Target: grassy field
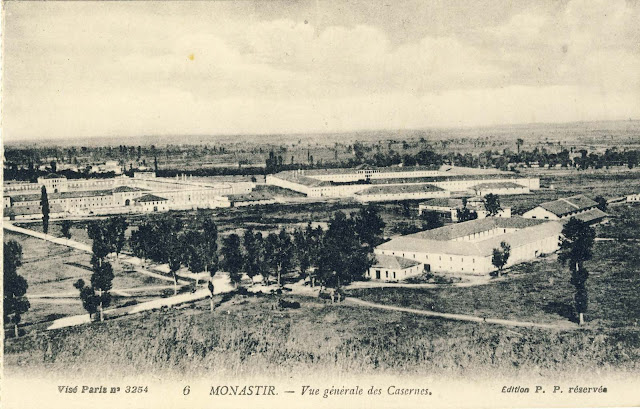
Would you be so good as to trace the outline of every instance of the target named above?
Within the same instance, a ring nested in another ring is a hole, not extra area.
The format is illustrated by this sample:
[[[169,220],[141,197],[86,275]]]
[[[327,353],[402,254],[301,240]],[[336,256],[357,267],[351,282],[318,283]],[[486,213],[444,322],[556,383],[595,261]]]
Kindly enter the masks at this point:
[[[597,230],[598,236],[625,240],[626,239],[638,239],[640,235],[640,205],[634,204],[621,203],[608,206],[607,212],[611,217],[610,221],[606,224],[598,225]]]
[[[389,288],[356,289],[348,291],[349,295],[373,302],[441,312],[450,312],[497,318],[553,323],[559,321],[575,320],[573,305],[574,287],[569,283],[570,272],[556,261],[556,256],[538,262],[522,264],[512,269],[510,279],[486,285],[465,288],[459,287],[449,287],[434,289]],[[640,255],[637,251],[637,243],[598,242],[595,246],[594,258],[585,265],[591,273],[588,281],[589,309],[586,315],[589,326],[595,328],[629,327],[637,328],[640,317],[640,295],[636,292],[640,285],[640,277],[637,273],[637,267],[640,263]]]
[[[35,238],[11,232],[4,230],[4,241],[15,240],[20,243],[23,249],[23,264],[18,271],[27,281],[29,287],[26,295],[72,295],[55,301],[35,300],[31,301],[32,307],[23,317],[22,322],[27,325],[68,315],[81,314],[85,313],[78,296],[78,290],[72,286],[79,278],[89,283],[91,275],[90,254]],[[149,286],[170,285],[170,282],[128,271],[122,263],[112,263],[114,271],[113,289],[120,289]],[[140,297],[129,298],[115,296],[113,305],[121,305],[134,299],[140,301],[147,299],[149,294],[143,293]],[[162,293],[156,290],[151,293],[157,297]]]
[[[157,311],[79,327],[58,330],[18,339],[8,339],[5,345],[5,370],[7,374],[45,371],[50,374],[74,373],[78,375],[123,376],[143,374],[199,376],[214,373],[220,377],[237,377],[259,375],[283,376],[291,373],[324,374],[347,373],[354,376],[363,373],[421,375],[519,374],[528,373],[542,374],[563,371],[576,374],[584,371],[609,369],[638,371],[640,359],[640,334],[637,329],[605,333],[588,329],[566,332],[521,329],[508,331],[501,327],[431,319],[407,314],[332,304],[318,299],[287,297],[301,302],[301,309],[280,310],[274,307],[278,296],[237,296],[210,313],[206,301],[181,310]]]

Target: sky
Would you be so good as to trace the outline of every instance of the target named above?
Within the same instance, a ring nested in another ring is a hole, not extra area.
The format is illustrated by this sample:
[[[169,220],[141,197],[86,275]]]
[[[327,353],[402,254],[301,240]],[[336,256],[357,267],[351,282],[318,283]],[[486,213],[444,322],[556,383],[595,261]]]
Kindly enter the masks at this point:
[[[640,119],[640,2],[625,0],[485,1],[318,0],[264,1],[133,2],[5,2],[3,97],[3,138],[7,141],[109,136],[259,134],[443,127],[467,127],[507,124]]]

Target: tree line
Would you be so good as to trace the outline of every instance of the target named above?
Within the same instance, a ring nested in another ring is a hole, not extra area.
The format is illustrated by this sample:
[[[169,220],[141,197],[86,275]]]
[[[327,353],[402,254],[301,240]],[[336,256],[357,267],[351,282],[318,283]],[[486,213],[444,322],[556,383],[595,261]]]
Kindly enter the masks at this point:
[[[141,224],[132,233],[129,241],[133,255],[158,263],[167,263],[176,283],[178,272],[183,266],[193,273],[207,271],[212,279],[219,269],[228,272],[232,283],[239,286],[243,272],[252,279],[260,275],[266,284],[273,282],[280,286],[284,285],[284,279],[293,273],[298,277],[307,278],[312,285],[319,284],[323,286],[336,288],[361,278],[373,262],[373,248],[382,242],[382,233],[385,225],[375,206],[368,206],[348,216],[339,210],[330,217],[327,231],[309,224],[290,233],[285,228],[265,235],[250,228],[244,231],[242,235],[232,233],[221,239],[218,250],[218,230],[212,219],[201,217],[185,222],[168,215],[151,218]]]

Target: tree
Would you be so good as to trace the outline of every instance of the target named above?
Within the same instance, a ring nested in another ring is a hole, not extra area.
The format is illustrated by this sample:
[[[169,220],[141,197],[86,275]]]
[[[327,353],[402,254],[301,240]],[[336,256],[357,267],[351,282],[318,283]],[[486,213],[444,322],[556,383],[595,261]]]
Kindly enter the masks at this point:
[[[43,219],[42,217],[43,223],[43,231],[46,235],[48,233],[49,223],[49,218],[50,210],[47,192],[46,187],[42,185],[41,192],[41,197],[40,204],[42,211]]]
[[[64,237],[70,240],[71,236],[70,230],[73,224],[72,221],[66,219],[62,221],[61,226],[61,232],[63,236]]]
[[[264,272],[264,242],[261,233],[254,233],[252,229],[247,229],[244,234],[243,239],[243,244],[245,249],[245,253],[244,269],[246,274],[251,278],[252,286],[254,277],[258,275],[262,275]]]
[[[19,243],[14,240],[11,240],[3,244],[3,313],[4,321],[13,323],[15,336],[19,337],[18,325],[21,320],[21,316],[30,309],[30,304],[28,300],[25,296],[28,288],[28,283],[22,276],[17,273],[17,269],[22,265],[22,248]]]
[[[203,241],[200,249],[205,271],[209,273],[210,279],[209,283],[211,292],[213,295],[213,285],[212,280],[219,268],[218,247],[217,240],[218,242],[218,233],[217,226],[213,220],[209,218],[205,218],[202,223],[203,235]]]
[[[467,206],[467,199],[463,197],[462,202],[462,208],[456,209],[456,215],[459,222],[463,222],[471,220],[477,219],[477,212],[470,210]]]
[[[373,264],[372,248],[366,243],[361,242],[355,228],[355,221],[346,217],[344,213],[337,211],[329,221],[329,227],[323,238],[323,244],[319,257],[318,276],[324,286],[338,289],[343,285],[362,278],[365,272]]]
[[[507,263],[510,256],[510,249],[511,249],[509,244],[504,241],[500,243],[500,248],[494,248],[492,256],[492,263],[498,270],[497,275],[500,276],[502,271],[504,267]]]
[[[177,234],[172,232],[170,235],[174,235],[175,237],[171,242],[171,244],[168,250],[168,262],[169,270],[172,275],[174,282],[174,295],[177,295],[177,273],[180,269],[182,265],[182,261],[183,257],[181,241],[178,237]]]
[[[373,205],[369,205],[360,209],[358,213],[352,216],[354,224],[354,228],[361,242],[372,249],[383,242],[383,233],[385,224],[380,215],[379,214],[379,209]],[[408,205],[405,201],[404,203]]]
[[[499,197],[495,194],[489,193],[484,198],[484,203],[485,209],[489,214],[490,216],[494,216],[498,214],[502,209],[500,203]]]
[[[113,250],[118,257],[122,250],[126,241],[125,233],[128,226],[128,222],[126,220],[123,216],[116,216],[110,218],[108,223],[109,239],[111,246]]]
[[[239,285],[241,278],[240,272],[243,266],[243,257],[240,238],[237,234],[233,233],[223,239],[222,253],[223,257],[223,263],[225,270],[229,273],[230,281],[235,285]]]
[[[606,212],[608,204],[607,199],[600,195],[595,197],[595,201],[598,203],[597,208],[604,212]]]
[[[443,222],[440,216],[437,212],[431,211],[424,211],[420,216],[423,222],[422,227],[423,229],[428,230],[434,229],[443,226]]]
[[[307,231],[300,228],[295,230],[294,235],[294,240],[295,258],[299,267],[301,276],[304,277],[307,273],[311,265],[311,258],[309,237],[307,235]]]
[[[204,253],[201,248],[204,240],[203,237],[203,233],[195,229],[188,229],[182,237],[183,261],[185,265],[189,270],[191,272],[195,274],[199,273],[205,269]],[[198,286],[198,278],[196,278],[196,286]]]
[[[575,288],[575,294],[574,298],[576,311],[579,316],[579,325],[584,324],[584,314],[587,310],[588,302],[588,294],[586,286],[586,282],[588,278],[588,271],[584,266],[584,262],[590,260],[593,255],[592,250],[595,239],[595,230],[588,225],[587,223],[572,217],[563,227],[558,258],[562,265],[568,264],[571,274],[570,282]]]
[[[517,152],[519,156],[520,153],[520,147],[524,144],[524,140],[520,138],[518,138],[516,142],[517,148]]]
[[[80,280],[73,285],[79,289],[83,305],[90,315],[96,312],[95,306],[99,314],[100,321],[103,321],[103,310],[110,305],[111,299],[110,291],[112,287],[112,283],[114,276],[112,266],[107,260],[108,254],[112,252],[112,245],[110,241],[109,221],[94,221],[89,224],[87,229],[89,237],[93,240],[92,245],[92,250],[93,254],[91,260],[92,269],[91,284],[90,288],[85,287],[84,281]]]
[[[294,250],[291,238],[284,228],[277,234],[271,232],[267,237],[265,244],[265,261],[271,272],[276,274],[278,286],[282,286],[282,275],[288,272],[291,268],[293,260],[293,252]]]

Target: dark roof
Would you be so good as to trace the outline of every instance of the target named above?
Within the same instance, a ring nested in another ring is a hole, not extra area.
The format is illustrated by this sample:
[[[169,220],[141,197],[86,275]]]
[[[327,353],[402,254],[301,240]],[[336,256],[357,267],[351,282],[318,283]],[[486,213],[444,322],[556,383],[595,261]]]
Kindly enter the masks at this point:
[[[312,187],[333,186],[330,182],[321,180],[306,176],[303,173],[295,171],[285,171],[275,174],[274,176],[287,181],[307,186],[308,187]]]
[[[517,217],[508,218],[490,217],[481,219],[477,219],[460,223],[453,224],[446,226],[409,235],[408,237],[413,237],[423,239],[445,241],[496,228],[500,228],[521,229],[538,225],[546,222],[539,219],[532,219]]]
[[[462,204],[462,199],[458,198],[434,198],[420,203],[421,206],[433,206],[438,207],[457,208],[461,208],[463,203]]]
[[[594,208],[582,213],[576,214],[574,217],[577,219],[587,223],[591,223],[599,221],[603,219],[609,215],[598,208]]]
[[[558,199],[553,201],[541,203],[539,206],[548,211],[560,217],[570,213],[577,212],[598,206],[597,203],[583,195],[576,195],[570,197]]]
[[[42,178],[45,179],[50,179],[65,178],[66,180],[66,177],[62,175],[55,173],[49,173]]]
[[[237,194],[227,195],[228,199],[233,202],[252,201],[256,201],[269,200],[274,199],[272,195],[266,192],[252,192],[248,193],[242,194]]]
[[[430,192],[443,191],[444,189],[434,185],[426,184],[418,185],[415,184],[411,185],[381,185],[373,186],[364,190],[354,193],[357,195],[368,195],[391,194],[413,193],[426,192]]]
[[[56,193],[48,193],[47,197],[50,200],[54,199],[67,198],[91,197],[98,196],[107,196],[112,194],[112,190],[111,189],[107,190],[79,191],[62,192]],[[41,194],[26,194],[24,195],[12,195],[12,202],[38,201],[41,199]]]
[[[21,206],[5,208],[3,210],[3,215],[7,217],[13,215],[19,216],[20,215],[33,215],[42,213],[41,207],[36,205],[32,206]],[[50,214],[61,213],[65,211],[61,206],[57,205],[50,205]]]
[[[547,238],[558,238],[562,229],[562,224],[558,222],[531,219],[513,218],[488,218],[471,221],[405,236],[400,236],[380,245],[376,249],[389,251],[444,254],[490,256],[494,248],[498,248],[502,241],[508,242],[512,249]],[[454,241],[453,239],[482,231],[486,231],[494,227],[512,227],[517,230],[506,233],[490,236],[483,240],[469,241]],[[454,226],[455,231],[446,230]]]
[[[168,199],[151,194],[146,194],[142,196],[135,199],[134,200],[134,201],[139,202],[146,202],[163,201],[167,201]]]
[[[476,190],[497,189],[506,189],[521,188],[525,188],[525,186],[520,185],[516,183],[510,182],[489,182],[487,183],[482,183],[472,186],[472,189]]]
[[[402,270],[413,267],[420,264],[418,261],[407,259],[402,257],[385,255],[375,254],[376,260],[371,267],[378,267],[391,269],[396,270]]]
[[[131,192],[146,191],[149,189],[145,189],[134,187],[124,186],[120,186],[113,189],[114,194],[115,193],[126,192]]]

